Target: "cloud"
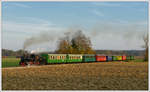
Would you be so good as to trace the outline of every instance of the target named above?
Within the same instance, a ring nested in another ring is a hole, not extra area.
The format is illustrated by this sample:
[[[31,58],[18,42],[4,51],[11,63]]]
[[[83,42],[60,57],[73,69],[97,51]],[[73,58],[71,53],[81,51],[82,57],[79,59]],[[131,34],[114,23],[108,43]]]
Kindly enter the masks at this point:
[[[23,17],[24,18],[19,18],[17,19],[22,21],[3,21],[2,25],[2,29],[4,32],[11,31],[16,33],[19,32],[24,33],[28,33],[32,34],[37,33],[41,31],[57,30],[63,30],[63,28],[61,27],[56,27],[56,25],[49,21],[37,18]]]
[[[19,3],[4,3],[6,2],[2,3],[4,9],[5,8],[13,7],[26,8],[33,8],[30,6],[25,4]]]
[[[146,32],[147,34],[148,29],[148,25],[146,21],[129,22],[121,21],[102,21],[104,22],[100,22],[94,25],[86,34],[91,38],[93,46],[96,49],[110,49],[121,50],[119,49],[125,50],[142,49],[142,47],[140,47],[144,44],[143,41],[142,37]]]
[[[93,10],[92,13],[98,16],[103,16],[105,15],[101,12],[97,10]]]
[[[3,21],[2,24],[2,47],[5,48],[9,48],[14,49],[16,50],[20,48],[21,49],[23,48],[23,44],[25,40],[26,39],[27,39],[33,36],[36,36],[42,33],[46,33],[50,36],[53,37],[53,42],[52,40],[50,44],[54,47],[53,44],[55,40],[56,42],[57,37],[62,35],[61,32],[62,31],[66,30],[65,29],[64,27],[60,27],[55,24],[53,24],[53,23],[46,20],[35,18],[24,17],[21,19],[22,18],[18,18],[22,21]],[[17,41],[17,44],[12,44],[15,43],[16,43]],[[26,19],[26,21],[23,20]]]
[[[14,6],[25,8],[31,8],[31,6],[19,3],[13,3]]]
[[[94,3],[96,2],[92,3],[94,5],[98,6],[111,7],[120,7],[122,5],[118,3],[103,2]]]
[[[144,13],[148,12],[148,8],[139,8],[141,9],[137,9],[137,11]]]

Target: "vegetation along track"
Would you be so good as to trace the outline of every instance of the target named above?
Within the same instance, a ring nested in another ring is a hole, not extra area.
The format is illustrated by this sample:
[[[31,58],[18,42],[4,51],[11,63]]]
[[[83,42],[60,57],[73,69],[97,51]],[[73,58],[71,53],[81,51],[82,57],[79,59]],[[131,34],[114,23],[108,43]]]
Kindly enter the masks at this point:
[[[96,63],[91,63],[63,64],[40,66],[33,67],[13,68],[2,68],[2,90],[147,90],[148,88],[148,62],[102,62],[98,63],[94,62]]]

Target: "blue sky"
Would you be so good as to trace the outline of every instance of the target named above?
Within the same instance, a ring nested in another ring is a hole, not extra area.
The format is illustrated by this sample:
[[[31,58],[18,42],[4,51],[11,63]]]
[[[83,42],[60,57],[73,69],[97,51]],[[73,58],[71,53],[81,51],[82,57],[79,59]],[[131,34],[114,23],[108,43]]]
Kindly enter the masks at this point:
[[[50,35],[53,35],[58,36],[56,35],[62,36],[65,30],[69,30],[71,28],[80,28],[84,30],[85,34],[91,38],[93,44],[93,48],[98,49],[142,49],[141,46],[143,43],[140,34],[144,34],[148,29],[148,2],[2,2],[2,38],[2,48],[12,49],[14,50],[21,49],[25,40],[26,39],[37,35],[41,32],[45,32],[53,33]],[[47,46],[46,42],[45,45],[39,47],[45,48],[53,50],[56,49],[56,41],[50,43],[54,45],[52,46]],[[28,48],[29,50],[34,49],[35,46],[32,46]],[[127,44],[125,43],[131,43],[128,47],[123,45]],[[91,35],[98,32],[97,36]],[[59,37],[53,37],[57,39]],[[134,35],[129,35],[132,33]],[[129,38],[131,41],[129,42]],[[12,43],[16,42],[16,44]],[[38,48],[37,44],[36,47]],[[128,37],[125,36],[127,35]]]

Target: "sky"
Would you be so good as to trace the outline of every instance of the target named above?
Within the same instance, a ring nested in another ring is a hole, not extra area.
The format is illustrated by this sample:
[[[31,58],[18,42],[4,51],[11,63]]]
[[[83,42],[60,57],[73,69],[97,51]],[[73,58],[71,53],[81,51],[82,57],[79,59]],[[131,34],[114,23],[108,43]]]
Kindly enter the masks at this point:
[[[48,51],[52,51],[56,50],[59,39],[64,36],[64,32],[73,32],[78,30],[82,30],[84,34],[91,39],[92,46],[94,49],[111,50],[142,50],[142,47],[144,44],[142,37],[148,32],[148,2],[91,2],[56,2],[2,2],[2,48],[6,49],[17,50],[22,49],[25,41],[33,37],[38,38],[42,33],[48,35],[50,40],[41,42],[40,44],[36,43],[26,48],[26,50],[33,50],[38,49]]]

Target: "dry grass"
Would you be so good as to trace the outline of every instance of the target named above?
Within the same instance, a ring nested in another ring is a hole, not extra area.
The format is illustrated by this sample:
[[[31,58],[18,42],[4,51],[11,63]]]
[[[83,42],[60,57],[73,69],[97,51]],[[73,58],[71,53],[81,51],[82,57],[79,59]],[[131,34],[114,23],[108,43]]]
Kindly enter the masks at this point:
[[[70,64],[50,65],[42,66],[38,66],[18,68],[6,68],[2,69],[2,89],[5,90],[147,90],[148,88],[148,63],[146,62],[100,62],[98,63],[86,63]]]

